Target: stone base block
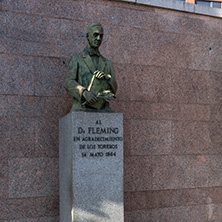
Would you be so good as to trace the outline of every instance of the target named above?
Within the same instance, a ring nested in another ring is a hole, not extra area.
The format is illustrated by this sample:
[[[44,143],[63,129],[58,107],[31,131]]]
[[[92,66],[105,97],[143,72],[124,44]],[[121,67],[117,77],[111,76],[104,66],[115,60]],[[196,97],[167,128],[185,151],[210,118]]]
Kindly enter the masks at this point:
[[[60,143],[59,147],[60,181],[60,222],[124,222],[123,209],[123,118],[122,114],[114,113],[97,113],[73,112],[60,119],[59,130],[59,137]]]

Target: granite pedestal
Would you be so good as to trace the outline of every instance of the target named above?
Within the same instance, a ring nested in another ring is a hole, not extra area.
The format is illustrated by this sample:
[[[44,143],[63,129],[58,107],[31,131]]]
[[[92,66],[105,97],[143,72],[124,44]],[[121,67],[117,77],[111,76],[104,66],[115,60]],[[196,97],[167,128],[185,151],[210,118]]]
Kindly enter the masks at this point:
[[[59,132],[60,148],[59,153],[60,175],[60,222],[123,222],[123,145],[123,119],[122,114],[114,113],[97,113],[73,112],[60,119],[59,128]]]

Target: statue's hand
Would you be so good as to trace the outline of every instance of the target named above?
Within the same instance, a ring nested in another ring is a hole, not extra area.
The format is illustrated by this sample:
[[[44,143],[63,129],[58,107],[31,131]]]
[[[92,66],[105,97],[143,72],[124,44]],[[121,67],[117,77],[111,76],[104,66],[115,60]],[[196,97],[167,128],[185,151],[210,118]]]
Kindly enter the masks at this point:
[[[86,100],[88,104],[92,104],[96,102],[97,102],[98,99],[97,98],[92,92],[86,90],[83,92],[83,96]]]
[[[111,75],[107,74],[105,74],[105,73],[98,70],[97,69],[94,73],[95,77],[99,79],[103,79],[102,78],[107,80],[107,81],[111,79]]]

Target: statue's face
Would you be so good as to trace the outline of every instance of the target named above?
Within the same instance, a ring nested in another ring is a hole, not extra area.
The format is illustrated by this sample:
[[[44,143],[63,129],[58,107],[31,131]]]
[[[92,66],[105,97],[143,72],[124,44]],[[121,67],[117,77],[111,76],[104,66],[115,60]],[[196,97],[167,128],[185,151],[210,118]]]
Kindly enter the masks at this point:
[[[103,37],[103,30],[100,26],[96,27],[98,26],[94,27],[93,26],[88,34],[88,37],[87,37],[89,44],[91,47],[97,49],[95,48],[99,48],[100,44],[101,45]]]

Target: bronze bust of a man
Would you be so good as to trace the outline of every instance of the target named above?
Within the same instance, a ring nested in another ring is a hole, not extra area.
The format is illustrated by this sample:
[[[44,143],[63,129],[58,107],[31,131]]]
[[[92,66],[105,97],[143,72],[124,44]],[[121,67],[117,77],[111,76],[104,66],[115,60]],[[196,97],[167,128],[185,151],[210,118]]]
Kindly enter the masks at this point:
[[[65,84],[65,88],[73,98],[73,105],[71,111],[103,112],[114,112],[109,108],[109,104],[115,97],[116,92],[117,88],[117,85],[114,74],[113,66],[111,61],[103,57],[99,52],[99,48],[102,42],[103,36],[103,28],[101,24],[97,23],[92,23],[87,29],[86,38],[87,36],[87,45],[85,49],[78,55],[71,57],[69,62]]]

